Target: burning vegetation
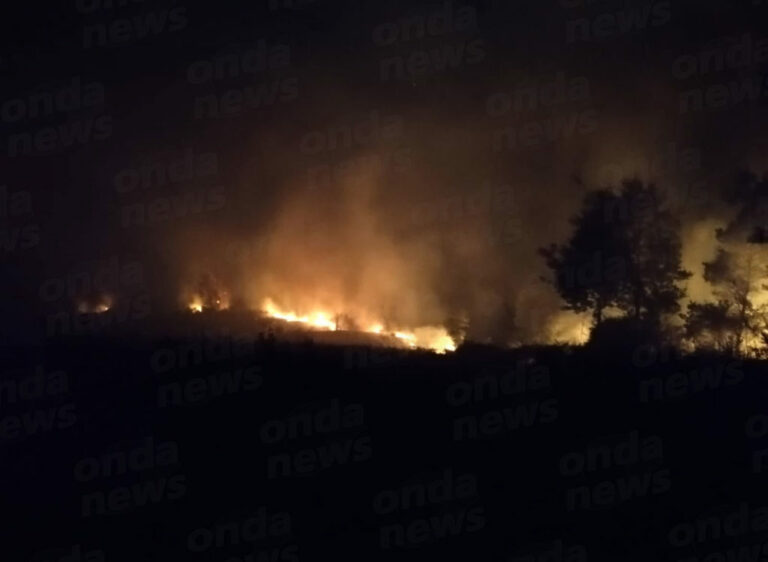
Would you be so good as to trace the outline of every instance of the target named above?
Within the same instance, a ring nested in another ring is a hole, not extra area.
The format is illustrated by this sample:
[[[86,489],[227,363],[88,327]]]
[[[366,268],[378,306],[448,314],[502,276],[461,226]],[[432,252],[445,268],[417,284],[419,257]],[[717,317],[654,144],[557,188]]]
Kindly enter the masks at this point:
[[[752,197],[739,199],[748,202],[733,211],[734,217],[725,227],[714,228],[708,242],[698,239],[698,247],[683,248],[681,225],[666,203],[662,191],[652,184],[645,185],[638,180],[625,181],[620,189],[591,191],[585,198],[582,212],[572,219],[573,231],[568,243],[541,248],[540,253],[554,275],[548,280],[561,296],[570,320],[560,317],[559,324],[573,328],[577,318],[583,320],[591,314],[590,339],[609,340],[619,337],[678,345],[681,349],[713,351],[748,357],[765,357],[768,353],[768,247],[762,237],[764,201],[755,194],[768,194],[768,179],[748,174],[737,179],[737,185],[750,184]],[[691,265],[690,271],[683,267],[685,250],[706,259]]]
[[[317,308],[302,312],[290,311],[278,306],[273,299],[268,298],[263,301],[261,308],[251,311],[258,318],[275,320],[308,332],[341,332],[374,335],[383,343],[390,342],[393,346],[414,349],[426,349],[442,354],[456,349],[457,343],[449,334],[446,328],[438,326],[421,326],[411,329],[404,328],[381,322],[364,322],[348,314],[330,312]],[[194,314],[210,311],[228,310],[229,306],[218,305],[215,300],[205,300],[195,294],[187,305],[187,309]]]
[[[445,328],[436,326],[422,326],[409,330],[401,328],[397,328],[378,322],[363,324],[349,315],[337,313],[333,314],[317,310],[313,310],[306,314],[299,314],[280,309],[272,299],[266,299],[263,304],[263,312],[267,317],[281,320],[290,323],[299,323],[316,330],[346,331],[366,333],[395,338],[407,347],[414,349],[418,348],[429,349],[439,353],[456,350],[456,343],[450,336]]]
[[[768,192],[765,179],[745,173],[727,186],[730,198],[711,193],[712,207],[688,213],[671,172],[655,185],[652,171],[630,180],[601,182],[591,169],[564,196],[547,202],[547,228],[534,224],[537,194],[518,187],[525,179],[512,178],[508,187],[444,190],[438,180],[417,168],[399,186],[381,166],[368,162],[350,167],[322,190],[310,189],[299,176],[279,186],[271,201],[266,195],[257,207],[193,229],[178,228],[171,238],[171,297],[194,315],[237,310],[276,321],[293,330],[369,334],[403,347],[450,352],[466,341],[507,347],[534,344],[586,345],[610,334],[618,323],[688,350],[709,349],[744,355],[762,355],[768,350],[768,263],[763,202]],[[519,216],[525,220],[523,231],[501,244],[493,233]]]
[[[639,180],[626,180],[618,187],[587,191],[580,212],[572,218],[570,236],[564,243],[545,246],[538,251],[552,274],[544,279],[560,297],[563,311],[542,318],[539,335],[527,339],[513,303],[492,292],[485,294],[483,306],[467,312],[478,301],[477,284],[466,287],[475,300],[458,300],[458,311],[439,298],[440,274],[451,259],[424,252],[423,240],[398,239],[396,233],[383,231],[369,208],[372,196],[349,195],[357,219],[316,229],[309,247],[302,226],[317,220],[310,206],[295,204],[275,222],[273,234],[256,264],[247,263],[249,275],[234,276],[238,308],[304,331],[369,334],[400,347],[432,350],[439,353],[454,351],[464,340],[512,346],[534,343],[581,345],[613,337],[659,340],[689,350],[711,350],[745,356],[763,356],[768,350],[768,247],[761,236],[762,221],[756,203],[732,211],[734,218],[713,228],[711,220],[697,224],[698,231],[713,230],[707,237],[683,236],[684,228],[668,204],[663,189]],[[185,295],[185,306],[193,313],[224,311],[232,306],[231,292],[219,278],[206,272]],[[490,342],[477,327],[490,325],[482,312],[490,310],[499,339]],[[766,180],[749,176],[753,192],[768,191]],[[522,306],[531,306],[521,294]]]
[[[211,273],[205,273],[200,278],[196,284],[192,293],[186,300],[188,309],[194,313],[198,313],[208,310],[220,311],[229,309],[230,305],[230,297],[228,292],[222,288],[220,283]]]

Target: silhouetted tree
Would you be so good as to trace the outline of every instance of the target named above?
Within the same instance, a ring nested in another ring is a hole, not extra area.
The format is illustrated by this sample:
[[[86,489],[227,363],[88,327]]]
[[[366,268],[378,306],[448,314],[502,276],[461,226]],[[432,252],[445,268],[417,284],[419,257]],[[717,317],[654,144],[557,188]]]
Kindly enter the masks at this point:
[[[685,321],[684,332],[685,337],[698,349],[721,351],[734,354],[739,348],[734,334],[739,330],[739,323],[732,311],[731,303],[724,301],[713,302],[693,302],[689,304],[687,311],[683,316]]]
[[[704,278],[711,285],[714,302],[692,302],[683,318],[685,322],[685,333],[689,341],[699,348],[710,348],[736,354],[765,354],[768,349],[768,307],[764,298],[768,274],[768,175],[759,176],[748,170],[742,170],[735,176],[734,181],[725,187],[722,194],[724,201],[735,206],[735,212],[729,223],[715,232],[720,245],[714,258],[704,264]]]
[[[566,303],[564,308],[579,313],[591,311],[595,324],[599,324],[602,320],[604,310],[618,300],[620,283],[621,278],[625,276],[625,266],[621,257],[625,251],[620,247],[623,241],[617,234],[616,227],[606,214],[606,210],[611,208],[616,199],[615,195],[606,189],[588,193],[585,197],[581,212],[570,220],[575,230],[567,244],[561,245],[554,244],[538,250],[555,276],[550,281]]]
[[[718,302],[693,302],[689,304],[687,313],[683,317],[685,321],[685,335],[697,348],[709,348],[736,354],[744,354],[749,352],[749,342],[760,342],[759,337],[766,328],[765,315],[765,306],[758,306],[755,302],[755,298],[765,287],[764,281],[768,272],[759,250],[744,244],[737,250],[730,250],[720,247],[712,260],[704,263],[704,278],[712,287],[712,293]]]
[[[622,245],[626,253],[627,276],[624,281],[617,306],[638,320],[642,318],[657,323],[663,314],[677,313],[680,309],[679,301],[685,296],[685,291],[678,283],[689,278],[692,274],[682,268],[682,244],[680,238],[680,225],[674,214],[665,207],[660,193],[653,184],[645,186],[638,180],[624,181],[622,192],[619,194],[620,208],[625,218],[620,223],[618,236],[627,238]]]
[[[566,303],[565,308],[577,312],[592,311],[595,325],[599,325],[607,308],[614,307],[636,321],[660,325],[662,315],[679,312],[679,301],[686,292],[677,284],[691,276],[681,266],[682,246],[679,234],[679,223],[671,212],[665,208],[661,195],[654,185],[644,185],[638,180],[625,180],[619,193],[609,190],[599,190],[588,193],[585,197],[581,212],[571,220],[575,230],[566,244],[550,246],[539,250],[555,277],[551,282]]]

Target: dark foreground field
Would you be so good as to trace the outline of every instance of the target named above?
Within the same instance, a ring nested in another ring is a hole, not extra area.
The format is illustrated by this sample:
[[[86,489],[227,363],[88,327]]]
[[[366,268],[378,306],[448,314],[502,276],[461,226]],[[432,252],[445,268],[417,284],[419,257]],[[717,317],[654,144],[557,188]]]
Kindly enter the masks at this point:
[[[747,562],[768,559],[768,384],[766,364],[723,357],[682,357],[642,348],[610,357],[604,352],[562,348],[543,348],[507,351],[468,346],[451,355],[277,342],[271,339],[154,341],[81,337],[38,348],[5,350],[1,429],[4,512],[13,515],[2,524],[5,560],[247,561],[349,560],[601,560],[624,561],[693,560]]]

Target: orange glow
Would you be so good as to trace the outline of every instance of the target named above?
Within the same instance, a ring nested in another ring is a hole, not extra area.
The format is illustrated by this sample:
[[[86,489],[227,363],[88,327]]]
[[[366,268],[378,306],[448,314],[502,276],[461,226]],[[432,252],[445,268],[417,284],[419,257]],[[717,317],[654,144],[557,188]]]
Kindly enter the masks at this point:
[[[383,335],[388,335],[400,341],[406,346],[412,349],[420,348],[433,350],[438,353],[444,353],[448,351],[455,351],[456,347],[455,343],[443,327],[419,327],[412,330],[387,330],[381,322],[370,324],[368,328],[361,329],[362,332]],[[327,311],[315,310],[307,314],[301,314],[296,312],[284,310],[277,306],[272,299],[264,299],[262,306],[264,313],[269,317],[292,323],[301,323],[315,329],[335,331],[338,329],[336,323],[333,319],[335,315]]]
[[[407,345],[412,348],[416,348],[416,339],[414,335],[409,333],[401,332],[400,331],[392,333],[395,337],[401,340]]]
[[[112,299],[106,296],[101,298],[98,303],[94,304],[90,302],[82,301],[78,303],[77,308],[78,313],[85,314],[98,314],[106,312],[110,310],[112,305]]]
[[[188,306],[189,310],[194,313],[199,313],[203,311],[203,307],[202,298],[195,296]]]
[[[194,313],[200,313],[204,310],[228,310],[230,306],[230,300],[228,295],[224,293],[214,299],[205,299],[198,294],[193,295],[186,305],[187,309]]]
[[[444,353],[448,351],[452,352],[456,350],[456,345],[454,341],[450,336],[445,328],[441,327],[420,327],[414,329],[414,338],[417,347],[422,347],[436,351],[438,353]]]
[[[589,340],[590,332],[590,314],[577,314],[572,312],[564,311],[551,318],[547,327],[547,343],[575,345],[583,345]]]
[[[292,312],[284,312],[279,309],[270,298],[264,301],[263,307],[267,316],[293,323],[297,322],[309,325],[315,328],[330,330],[336,330],[336,326],[328,314],[316,311],[308,315],[300,316]]]

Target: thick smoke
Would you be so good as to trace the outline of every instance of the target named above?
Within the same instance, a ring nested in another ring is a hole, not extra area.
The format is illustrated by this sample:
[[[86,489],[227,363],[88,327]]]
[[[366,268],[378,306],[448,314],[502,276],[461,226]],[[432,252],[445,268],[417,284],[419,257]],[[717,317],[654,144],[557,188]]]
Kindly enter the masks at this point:
[[[268,297],[284,309],[303,313],[320,310],[347,315],[364,327],[382,321],[394,327],[449,326],[468,325],[470,338],[509,344],[515,339],[513,277],[499,258],[489,218],[492,205],[511,205],[509,188],[487,188],[466,196],[401,199],[402,195],[389,189],[387,173],[374,157],[351,166],[340,180],[317,191],[300,182],[284,189],[273,209],[252,232],[226,236],[213,232],[188,232],[172,242],[188,249],[181,252],[183,276],[192,279],[210,269],[218,271],[223,283],[230,287],[236,302],[258,311]],[[223,251],[208,251],[218,245]],[[189,283],[183,294],[189,295]]]
[[[333,153],[330,161],[342,160],[343,168],[317,185],[307,172],[306,158],[294,146],[287,154],[267,151],[256,174],[276,178],[270,191],[262,193],[258,206],[248,207],[251,219],[221,221],[219,225],[193,229],[174,239],[185,284],[206,271],[214,271],[239,302],[250,308],[259,308],[268,297],[290,310],[324,309],[350,315],[362,322],[384,320],[403,327],[467,325],[467,337],[481,341],[508,343],[584,339],[589,321],[561,310],[560,298],[540,278],[547,273],[536,249],[552,242],[563,242],[570,233],[569,217],[575,214],[588,189],[618,186],[623,178],[636,178],[657,184],[682,223],[683,263],[694,274],[687,284],[689,301],[711,299],[711,287],[704,281],[702,263],[713,257],[718,242],[714,230],[733,221],[737,208],[725,195],[734,189],[739,160],[726,163],[692,134],[680,134],[678,121],[664,122],[657,109],[648,108],[630,118],[619,103],[600,110],[597,130],[581,137],[498,154],[493,148],[494,136],[505,123],[482,116],[468,121],[465,114],[424,117],[415,112],[355,112],[341,115],[326,132],[326,143],[335,134],[342,154]],[[602,82],[592,79],[586,99],[538,108],[531,114],[542,119],[565,120],[578,108],[590,107]],[[397,133],[366,142],[355,140],[354,124],[370,125],[374,119],[387,120]],[[556,72],[530,82],[540,89],[568,87]],[[407,147],[407,166],[393,171],[392,154],[399,147]],[[238,180],[234,192],[247,193],[254,180]],[[666,97],[677,100],[675,84],[667,85]]]
[[[338,26],[340,40],[326,44],[300,26],[281,34],[261,29],[270,44],[288,44],[291,64],[272,70],[282,78],[300,78],[297,99],[209,119],[193,119],[194,96],[219,95],[272,80],[269,73],[212,79],[202,87],[182,81],[193,62],[243,50],[229,35],[212,47],[205,41],[174,54],[172,69],[148,50],[138,83],[118,68],[105,78],[108,101],[120,117],[114,144],[96,145],[67,160],[67,173],[78,189],[57,189],[42,165],[27,179],[52,186],[53,197],[35,196],[34,205],[50,232],[62,232],[59,245],[42,246],[34,277],[65,276],[72,266],[114,257],[141,262],[154,312],[185,306],[204,278],[231,296],[231,305],[258,309],[268,297],[288,308],[318,307],[407,326],[431,325],[466,326],[471,339],[507,343],[579,338],[585,327],[581,319],[563,312],[558,295],[539,278],[547,273],[536,249],[567,240],[574,216],[587,190],[618,185],[626,177],[657,183],[681,220],[685,267],[694,273],[687,283],[690,300],[712,296],[700,265],[716,253],[715,228],[741,223],[735,172],[764,167],[765,104],[748,99],[710,107],[683,106],[683,93],[700,90],[705,101],[708,88],[761,77],[757,43],[765,32],[749,9],[738,23],[739,36],[721,37],[710,29],[701,33],[712,42],[697,47],[675,26],[696,18],[704,3],[676,3],[669,24],[594,41],[567,42],[566,22],[583,17],[593,20],[616,5],[597,2],[533,3],[521,12],[514,3],[475,4],[475,27],[434,36],[410,36],[390,46],[376,45],[371,35],[378,26],[443,10],[445,6],[392,2],[385,8],[338,10],[318,4],[316,15]],[[217,174],[181,184],[156,185],[116,194],[112,182],[119,170],[149,161],[165,161],[188,149],[217,154]],[[214,183],[224,192],[225,204],[218,210],[174,218],[160,224],[124,228],[121,209],[137,200],[150,210],[153,200],[172,193],[211,189]],[[381,60],[482,39],[485,59],[407,80],[383,80],[379,73]],[[136,104],[136,89],[163,93],[160,104]],[[39,282],[25,292],[39,303]],[[729,57],[731,47],[741,48],[749,56]],[[255,37],[250,19],[241,37]]]

